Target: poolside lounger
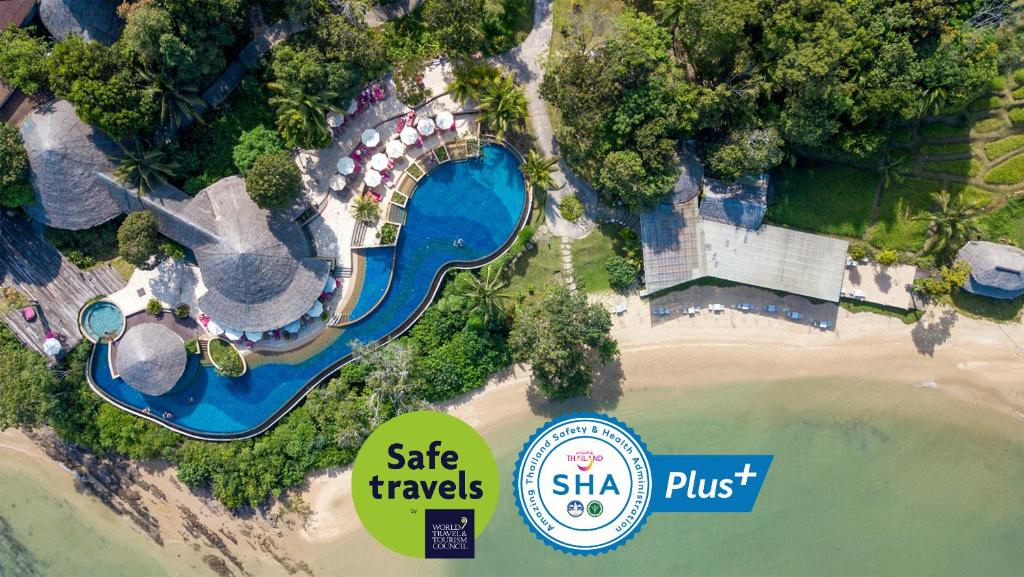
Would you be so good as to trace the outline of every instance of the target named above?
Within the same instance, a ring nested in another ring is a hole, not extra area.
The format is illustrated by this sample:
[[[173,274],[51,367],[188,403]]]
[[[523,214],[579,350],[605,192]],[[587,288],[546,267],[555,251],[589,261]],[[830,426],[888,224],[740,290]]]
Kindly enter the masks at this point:
[[[786,313],[788,318],[792,320],[799,320],[803,318],[803,314],[801,312],[797,311],[790,311]]]
[[[744,311],[749,311],[753,310],[753,305],[750,303],[739,303],[736,308],[739,310]]]
[[[620,315],[626,312],[627,310],[627,306],[629,305],[623,304],[618,304],[620,305],[616,305],[613,309],[613,313]]]
[[[774,313],[778,312],[778,308],[777,305],[773,304],[765,304],[763,308],[766,313],[774,314]]]

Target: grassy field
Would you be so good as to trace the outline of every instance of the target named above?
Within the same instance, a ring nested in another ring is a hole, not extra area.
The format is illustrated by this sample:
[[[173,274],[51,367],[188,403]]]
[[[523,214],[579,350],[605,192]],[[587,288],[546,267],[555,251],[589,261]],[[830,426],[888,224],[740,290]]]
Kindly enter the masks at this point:
[[[1017,151],[1024,148],[1024,135],[1014,135],[987,143],[983,147],[986,157],[990,160],[995,160],[1011,152]]]
[[[981,224],[986,232],[985,237],[993,241],[1010,241],[1024,248],[1024,197],[1017,197],[1007,202],[1003,208],[982,217]]]
[[[528,300],[540,295],[548,284],[558,282],[561,276],[560,238],[548,236],[544,238],[534,238],[536,247],[523,253],[512,268],[509,286],[509,293],[514,297]]]
[[[770,221],[800,229],[850,237],[863,237],[869,226],[878,178],[877,172],[838,164],[806,161],[793,168],[782,168],[776,172],[774,185],[775,199],[769,209],[767,217]]]
[[[1024,296],[1011,300],[994,299],[977,295],[964,291],[959,291],[951,296],[951,301],[958,311],[971,317],[1000,322],[1016,322],[1020,317],[1021,311],[1024,306]]]
[[[933,204],[932,194],[941,189],[940,183],[932,180],[910,178],[892,186],[882,194],[878,215],[878,222],[868,231],[868,240],[874,245],[882,249],[891,249],[899,251],[916,251],[921,249],[925,240],[925,232],[928,226],[926,221],[914,220],[915,216],[925,215]]]
[[[1024,182],[1024,156],[1014,156],[991,169],[983,178],[986,183],[998,185],[1014,185]]]
[[[606,224],[601,226],[586,237],[574,242],[572,246],[573,266],[577,287],[584,293],[592,293],[611,290],[608,281],[608,277],[605,265],[612,256],[625,256],[622,246],[622,242],[619,232],[622,226],[613,224]]]
[[[928,172],[953,175],[958,176],[972,177],[976,176],[981,172],[982,166],[978,160],[972,158],[966,159],[927,162],[923,164],[923,171]]]

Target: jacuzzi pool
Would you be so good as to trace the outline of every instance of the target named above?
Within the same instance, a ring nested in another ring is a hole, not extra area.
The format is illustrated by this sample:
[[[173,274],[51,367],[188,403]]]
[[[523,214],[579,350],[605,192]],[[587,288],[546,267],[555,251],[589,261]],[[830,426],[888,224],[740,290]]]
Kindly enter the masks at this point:
[[[86,306],[82,312],[80,321],[82,330],[86,337],[94,343],[104,338],[111,340],[117,340],[123,332],[125,323],[125,318],[121,310],[113,303],[106,301],[99,301]]]

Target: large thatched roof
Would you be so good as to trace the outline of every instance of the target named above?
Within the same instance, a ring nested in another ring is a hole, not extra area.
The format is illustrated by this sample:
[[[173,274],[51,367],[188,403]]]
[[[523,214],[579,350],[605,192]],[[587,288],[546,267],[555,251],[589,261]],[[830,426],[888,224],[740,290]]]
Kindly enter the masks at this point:
[[[300,226],[281,211],[269,211],[258,207],[249,196],[242,178],[233,176],[218,181],[191,199],[173,187],[165,185],[139,197],[126,191],[125,202],[153,211],[157,216],[163,233],[192,249],[197,258],[203,282],[208,290],[199,300],[199,307],[223,326],[248,331],[264,331],[282,327],[301,317],[320,295],[330,272],[329,262],[315,258]]]
[[[120,341],[117,348],[116,367],[120,377],[131,386],[145,395],[156,396],[162,395],[172,390],[185,371],[187,360],[183,339],[170,329],[162,325],[154,323],[146,323],[134,327],[128,330]]]
[[[115,11],[119,3],[112,0],[41,0],[39,8],[39,16],[44,25],[55,38],[62,39],[72,35],[79,35],[88,40],[93,40],[108,45],[113,44],[120,36],[124,23]]]
[[[970,241],[959,250],[958,258],[967,261],[971,268],[971,276],[964,288],[970,292],[994,298],[1011,299],[1024,294],[1024,251],[1012,246],[984,241]]]
[[[36,194],[35,203],[27,207],[33,218],[53,227],[71,230],[86,229],[103,223],[121,214],[121,207],[110,194],[99,174],[112,172],[114,168],[109,156],[115,153],[116,145],[109,137],[80,120],[69,102],[61,100],[37,108],[23,123],[20,130],[28,152],[31,169],[30,181]]]

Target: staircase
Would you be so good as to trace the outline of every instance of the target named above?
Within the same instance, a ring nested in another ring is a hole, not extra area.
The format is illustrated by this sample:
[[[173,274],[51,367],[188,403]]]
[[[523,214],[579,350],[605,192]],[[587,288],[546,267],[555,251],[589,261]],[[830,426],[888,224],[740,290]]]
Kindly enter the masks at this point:
[[[332,327],[338,327],[348,323],[350,319],[350,315],[346,314],[336,313],[330,320],[327,324]]]
[[[203,366],[213,366],[209,359],[209,339],[201,339],[198,340],[199,344],[200,364]]]
[[[332,274],[336,279],[351,278],[353,271],[351,267],[340,266],[342,267],[336,267],[332,270]]]

